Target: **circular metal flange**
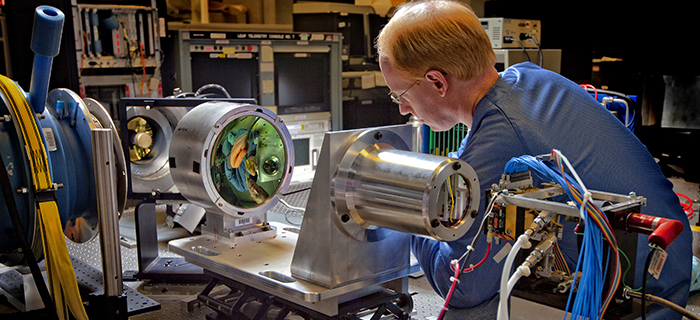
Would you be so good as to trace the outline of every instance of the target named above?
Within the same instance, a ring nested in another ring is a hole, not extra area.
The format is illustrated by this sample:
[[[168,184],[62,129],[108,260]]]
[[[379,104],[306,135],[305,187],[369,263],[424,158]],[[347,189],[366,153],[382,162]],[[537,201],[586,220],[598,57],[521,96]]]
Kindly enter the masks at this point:
[[[184,116],[174,131],[170,146],[171,174],[178,189],[187,200],[203,207],[207,210],[230,215],[237,218],[248,218],[267,211],[277,203],[281,194],[285,191],[291,179],[294,161],[293,146],[290,133],[279,117],[269,110],[259,106],[224,102],[208,102],[195,107]],[[237,156],[241,156],[242,161],[234,161]],[[245,147],[236,149],[238,142]],[[243,152],[234,154],[234,149]]]

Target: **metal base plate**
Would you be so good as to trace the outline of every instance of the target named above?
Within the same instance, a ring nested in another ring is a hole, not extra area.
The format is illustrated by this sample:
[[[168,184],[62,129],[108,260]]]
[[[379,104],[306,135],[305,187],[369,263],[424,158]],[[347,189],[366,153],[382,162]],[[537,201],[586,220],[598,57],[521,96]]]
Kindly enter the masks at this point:
[[[336,304],[384,289],[381,284],[404,277],[416,272],[420,269],[418,265],[410,265],[368,278],[360,279],[355,282],[332,289],[320,286],[291,276],[291,262],[298,236],[296,232],[297,228],[282,223],[270,222],[278,231],[278,236],[273,239],[257,241],[236,245],[226,243],[225,239],[214,236],[206,235],[169,241],[169,250],[185,257],[187,261],[220,275],[312,309],[327,313],[329,306],[323,306],[324,303]]]

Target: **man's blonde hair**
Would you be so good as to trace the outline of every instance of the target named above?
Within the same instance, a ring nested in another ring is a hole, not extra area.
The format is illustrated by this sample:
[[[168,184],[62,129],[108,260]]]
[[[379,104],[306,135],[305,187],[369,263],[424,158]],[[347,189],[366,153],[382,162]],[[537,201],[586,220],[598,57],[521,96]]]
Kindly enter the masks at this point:
[[[435,69],[457,77],[463,80],[470,80],[495,65],[495,55],[487,35],[476,15],[466,4],[450,0],[415,0],[400,5],[389,22],[382,30],[376,40],[376,46],[381,59],[387,59],[402,76],[413,79],[421,79],[428,70]]]

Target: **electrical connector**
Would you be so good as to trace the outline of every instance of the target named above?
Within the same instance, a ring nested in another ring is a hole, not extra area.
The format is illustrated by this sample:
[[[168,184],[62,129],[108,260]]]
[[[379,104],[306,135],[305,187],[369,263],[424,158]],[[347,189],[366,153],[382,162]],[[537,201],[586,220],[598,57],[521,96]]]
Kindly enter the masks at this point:
[[[538,232],[557,215],[553,212],[547,211],[542,211],[533,221],[527,231],[526,229],[525,235],[529,238],[534,234]]]
[[[525,33],[521,33],[520,36],[519,35],[521,41],[528,40],[526,39],[534,38],[531,34]]]
[[[557,239],[555,234],[550,234],[546,239],[540,242],[530,254],[526,259],[526,261],[521,265],[530,268],[536,264],[547,254],[551,251],[555,244]]]

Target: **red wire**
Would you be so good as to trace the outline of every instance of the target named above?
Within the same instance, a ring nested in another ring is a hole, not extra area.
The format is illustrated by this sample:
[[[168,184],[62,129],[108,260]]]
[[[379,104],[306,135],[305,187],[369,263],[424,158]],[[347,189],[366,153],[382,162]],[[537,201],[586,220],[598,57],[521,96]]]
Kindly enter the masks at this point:
[[[454,259],[453,263],[454,265],[451,264],[451,268],[457,271],[455,271],[454,280],[453,280],[449,291],[448,294],[445,299],[445,303],[437,318],[438,320],[442,320],[447,309],[447,307],[450,301],[456,287],[456,285],[459,280],[457,279],[459,275],[460,266],[458,261]],[[489,246],[490,248],[490,244],[489,242]]]
[[[598,94],[597,90],[593,85],[587,84],[581,84],[580,86],[588,91],[589,87],[591,89],[593,89],[595,96],[594,94],[596,101],[598,98]]]
[[[490,253],[491,248],[491,244],[490,241],[487,245],[487,251],[485,255],[482,259],[481,261],[480,261],[475,265],[469,268],[464,269],[463,272],[468,272],[472,271],[485,262]]]
[[[445,303],[437,319],[440,320],[442,319],[456,287],[458,281],[460,267],[458,262],[459,261],[455,260],[451,263],[450,267],[455,273],[453,281],[449,291],[445,299]],[[469,268],[463,270],[464,273],[472,271],[485,262],[488,257],[490,253],[491,247],[491,242],[488,242],[487,247],[487,251],[484,257],[475,265]]]
[[[682,207],[686,213],[687,218],[691,218],[694,212],[694,211],[692,207],[693,202],[688,196],[678,193],[676,193],[676,195],[683,198],[688,201],[688,204],[682,202],[680,203]]]

